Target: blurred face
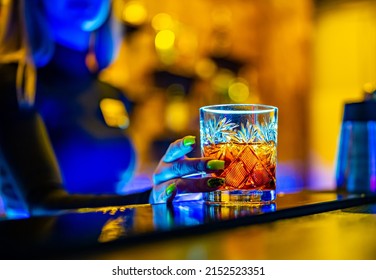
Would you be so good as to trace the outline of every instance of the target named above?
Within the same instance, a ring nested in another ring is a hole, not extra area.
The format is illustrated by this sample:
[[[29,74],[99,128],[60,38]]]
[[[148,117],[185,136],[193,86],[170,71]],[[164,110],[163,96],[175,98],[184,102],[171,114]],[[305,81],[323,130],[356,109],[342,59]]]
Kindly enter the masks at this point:
[[[111,0],[60,0],[56,1],[50,0],[42,0],[44,5],[48,21],[54,29],[67,28],[78,28],[83,31],[87,31],[89,32],[94,30],[101,26],[109,15]]]

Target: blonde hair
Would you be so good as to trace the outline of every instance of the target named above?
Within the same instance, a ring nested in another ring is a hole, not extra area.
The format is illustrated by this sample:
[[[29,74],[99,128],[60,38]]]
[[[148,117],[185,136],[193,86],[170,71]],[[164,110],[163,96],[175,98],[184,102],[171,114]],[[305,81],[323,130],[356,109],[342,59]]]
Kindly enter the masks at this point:
[[[33,106],[35,97],[36,81],[36,68],[47,64],[52,58],[54,51],[54,42],[46,20],[40,7],[36,1],[24,0],[0,0],[0,63],[18,63],[16,78],[16,86],[18,102],[21,107],[29,107]],[[98,70],[105,68],[111,63],[115,56],[121,35],[121,31],[119,23],[115,21],[111,12],[106,22],[93,33],[93,47],[89,50],[94,52],[98,66]]]

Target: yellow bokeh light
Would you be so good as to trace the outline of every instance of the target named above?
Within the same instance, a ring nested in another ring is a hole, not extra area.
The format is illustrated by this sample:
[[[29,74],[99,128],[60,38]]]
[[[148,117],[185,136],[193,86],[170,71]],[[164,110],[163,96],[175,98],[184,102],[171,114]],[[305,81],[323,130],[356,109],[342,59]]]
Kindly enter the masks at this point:
[[[195,71],[198,76],[203,79],[207,79],[213,76],[214,76],[215,72],[216,72],[217,68],[216,64],[210,59],[206,58],[202,58],[204,59],[199,60],[195,66]]]
[[[134,25],[139,25],[143,24],[146,20],[147,16],[147,12],[144,6],[138,1],[131,1],[124,7],[123,14],[122,16],[124,21]]]
[[[169,30],[162,30],[158,32],[155,38],[155,45],[156,49],[163,51],[172,49],[174,45],[175,41],[175,35],[173,31]]]
[[[174,25],[174,22],[172,18],[169,14],[163,13],[159,13],[153,17],[151,24],[154,29],[159,31],[162,30],[172,29]]]
[[[225,69],[220,69],[214,78],[213,77],[212,85],[214,89],[217,93],[223,94],[227,94],[227,92],[232,80],[235,78],[234,75],[234,73],[229,70]]]
[[[228,93],[228,94],[231,99],[232,100],[236,102],[244,102],[249,96],[249,88],[244,82],[238,81],[233,83],[229,86]]]
[[[125,107],[123,103],[119,100],[109,98],[105,98],[100,101],[100,108],[105,121],[108,126],[113,127],[127,128],[129,125],[129,117]]]
[[[187,103],[179,100],[169,103],[166,109],[166,124],[169,129],[176,132],[182,132],[186,130],[187,129],[190,117],[189,107]]]

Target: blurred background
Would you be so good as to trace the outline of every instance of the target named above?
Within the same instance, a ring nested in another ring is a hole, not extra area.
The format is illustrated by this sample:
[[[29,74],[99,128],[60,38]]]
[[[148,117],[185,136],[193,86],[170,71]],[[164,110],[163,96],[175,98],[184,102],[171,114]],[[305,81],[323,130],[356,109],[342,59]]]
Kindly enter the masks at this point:
[[[119,87],[134,104],[130,126],[127,131],[133,139],[139,155],[137,176],[133,184],[148,184],[152,170],[170,142],[187,134],[199,136],[198,110],[200,106],[221,103],[260,103],[277,106],[279,110],[278,163],[277,175],[279,191],[289,192],[303,188],[322,189],[333,189],[335,182],[335,166],[337,145],[344,103],[361,100],[376,76],[376,1],[342,0],[292,0],[288,1],[270,0],[232,0],[193,0],[185,2],[170,0],[114,0],[114,12],[123,25],[125,30],[119,56],[112,66],[101,73],[101,79]]]
[[[362,100],[365,92],[374,90],[373,84],[376,79],[376,0],[292,0],[288,1],[272,0],[192,0],[188,1],[162,0],[113,0],[113,12],[124,29],[119,55],[110,67],[101,72],[100,79],[119,88],[134,106],[130,113],[130,125],[125,131],[133,140],[138,154],[137,171],[133,180],[124,188],[124,192],[131,191],[151,185],[151,175],[161,157],[171,142],[187,135],[199,135],[199,108],[204,105],[231,103],[258,103],[277,106],[279,110],[277,188],[279,192],[293,192],[304,188],[330,190],[335,188],[335,171],[337,147],[344,103]],[[200,156],[200,150],[198,146],[190,156]]]

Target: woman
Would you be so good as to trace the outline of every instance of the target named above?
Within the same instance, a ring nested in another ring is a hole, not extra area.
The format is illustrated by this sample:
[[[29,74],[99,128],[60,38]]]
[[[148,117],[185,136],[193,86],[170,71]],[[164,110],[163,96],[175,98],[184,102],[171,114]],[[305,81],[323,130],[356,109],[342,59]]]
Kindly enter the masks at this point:
[[[1,0],[0,17],[0,155],[0,189],[8,211],[12,209],[32,215],[44,214],[52,210],[143,203],[160,203],[171,202],[178,192],[202,192],[215,190],[225,182],[222,178],[189,179],[184,176],[200,172],[215,172],[224,168],[224,162],[205,158],[188,159],[185,155],[195,148],[195,137],[188,136],[171,144],[153,174],[153,186],[150,190],[130,195],[115,195],[118,186],[125,184],[133,174],[135,155],[131,141],[124,136],[123,130],[127,124],[127,112],[130,108],[129,103],[118,90],[97,80],[97,74],[110,63],[116,55],[120,32],[111,16],[111,0],[66,0],[62,1],[34,0],[13,1]],[[118,108],[116,122],[110,122],[103,107],[109,102]]]

